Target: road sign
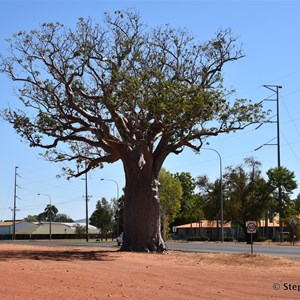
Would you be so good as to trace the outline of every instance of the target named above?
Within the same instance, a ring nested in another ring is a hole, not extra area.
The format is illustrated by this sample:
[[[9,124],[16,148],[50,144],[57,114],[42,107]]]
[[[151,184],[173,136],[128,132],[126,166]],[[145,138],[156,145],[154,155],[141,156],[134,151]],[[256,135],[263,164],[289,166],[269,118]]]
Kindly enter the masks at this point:
[[[295,227],[297,225],[297,221],[295,219],[291,219],[289,222],[289,224],[293,227]]]
[[[246,223],[247,233],[251,234],[256,233],[256,221],[247,221]]]

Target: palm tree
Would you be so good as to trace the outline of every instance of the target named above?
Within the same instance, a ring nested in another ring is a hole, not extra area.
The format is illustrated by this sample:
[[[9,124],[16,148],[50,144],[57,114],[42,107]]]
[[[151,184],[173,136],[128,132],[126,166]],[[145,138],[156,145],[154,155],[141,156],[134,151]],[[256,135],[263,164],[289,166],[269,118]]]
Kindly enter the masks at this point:
[[[48,221],[49,221],[49,240],[51,240],[52,232],[52,220],[54,220],[57,213],[58,213],[58,209],[53,205],[52,204],[48,204],[44,210],[45,213]]]

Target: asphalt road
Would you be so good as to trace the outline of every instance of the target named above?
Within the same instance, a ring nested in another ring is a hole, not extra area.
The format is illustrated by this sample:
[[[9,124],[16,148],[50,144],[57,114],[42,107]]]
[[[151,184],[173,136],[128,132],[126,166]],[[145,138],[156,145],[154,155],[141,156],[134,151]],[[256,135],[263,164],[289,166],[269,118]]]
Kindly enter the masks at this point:
[[[183,251],[191,252],[208,253],[251,253],[251,245],[247,244],[239,243],[218,243],[196,242],[176,242],[171,241],[167,242],[168,250]],[[300,259],[300,246],[289,246],[269,245],[255,244],[254,242],[253,249],[253,254],[259,254],[277,256],[281,256]],[[34,244],[52,246],[80,246],[93,247],[97,246],[106,247],[116,247],[118,250],[117,242],[69,242],[54,240],[50,241],[0,241],[0,246],[2,242],[3,243],[28,244]]]
[[[251,253],[251,244],[233,243],[218,243],[184,242],[168,242],[167,244],[170,250],[185,251],[197,252],[206,253]],[[253,243],[253,254],[259,254],[277,256],[282,256],[296,258],[300,258],[300,246],[292,246],[267,245],[257,244]]]

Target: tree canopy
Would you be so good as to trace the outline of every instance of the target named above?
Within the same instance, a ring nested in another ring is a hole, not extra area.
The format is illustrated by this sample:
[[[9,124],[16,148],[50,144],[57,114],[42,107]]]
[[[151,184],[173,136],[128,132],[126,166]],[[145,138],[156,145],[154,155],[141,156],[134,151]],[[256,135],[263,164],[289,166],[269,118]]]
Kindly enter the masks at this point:
[[[168,232],[168,228],[169,224],[173,221],[179,211],[181,206],[182,190],[181,182],[177,179],[173,177],[171,173],[162,168],[159,176],[159,193],[161,206],[160,207],[160,212],[162,223],[163,238],[166,239],[166,235]]]
[[[224,175],[224,195],[225,219],[233,221],[241,226],[246,234],[246,222],[250,220],[258,221],[265,217],[265,215],[270,207],[271,195],[273,190],[268,183],[261,175],[260,167],[262,163],[252,158],[246,158],[244,163],[235,167],[227,167],[227,171]]]
[[[124,12],[118,11],[113,14],[106,14],[102,23],[98,24],[89,19],[79,18],[76,28],[68,28],[60,23],[44,23],[39,29],[28,32],[20,31],[9,40],[9,55],[0,57],[0,71],[6,74],[17,85],[16,90],[22,105],[18,108],[8,108],[2,112],[4,119],[13,124],[17,133],[32,146],[45,149],[44,155],[46,159],[57,162],[68,161],[77,164],[64,169],[71,176],[78,176],[94,168],[121,160],[123,164],[126,178],[124,212],[124,237],[123,250],[152,251],[156,250],[163,251],[165,247],[160,235],[158,186],[158,174],[167,156],[171,153],[180,154],[186,146],[198,152],[204,141],[213,136],[243,129],[251,124],[263,121],[266,115],[262,110],[262,104],[252,102],[245,99],[233,99],[234,91],[226,89],[223,83],[222,70],[225,64],[241,59],[244,55],[237,37],[229,29],[219,30],[211,40],[200,42],[186,30],[174,29],[170,25],[150,29],[142,21],[137,12],[129,10]]]
[[[90,224],[97,227],[101,232],[102,234],[104,233],[105,234],[113,229],[113,214],[112,209],[108,201],[104,198],[101,198],[103,199],[97,201],[95,210],[92,214],[90,218]]]
[[[56,161],[88,161],[87,170],[95,167],[104,162],[112,163],[122,158],[128,150],[146,146],[152,148],[151,152],[160,157],[160,162],[171,152],[178,153],[185,146],[198,150],[207,137],[243,128],[251,123],[260,122],[263,117],[259,104],[251,104],[244,99],[240,99],[233,102],[227,100],[233,91],[228,91],[222,84],[221,70],[225,63],[236,60],[245,56],[230,29],[217,31],[215,38],[199,44],[194,37],[185,31],[174,29],[170,26],[147,30],[137,13],[130,11],[126,12],[116,12],[114,16],[106,14],[103,24],[96,24],[91,20],[79,19],[76,29],[70,29],[59,23],[44,23],[39,30],[27,32],[22,31],[14,35],[10,42],[10,57],[1,57],[1,71],[5,73],[14,81],[20,84],[18,91],[21,100],[25,106],[25,110],[17,110],[7,109],[4,113],[5,119],[14,124],[16,131],[33,146],[49,149],[45,155],[48,159]],[[69,145],[69,152],[66,147],[60,147],[62,143]]]
[[[220,178],[213,182],[210,182],[207,176],[203,175],[204,176],[199,176],[196,181],[196,184],[199,189],[200,201],[200,205],[202,209],[206,219],[211,221],[216,220],[221,220],[221,205],[220,192],[221,194],[220,187]]]
[[[280,217],[280,225],[282,226],[283,221],[286,221],[286,223],[293,217],[297,216],[297,212],[295,203],[290,197],[293,191],[293,190],[297,188],[297,183],[295,179],[295,174],[291,171],[284,167],[278,167],[276,168],[272,168],[267,171],[268,178],[268,182],[273,192],[273,209],[279,213]]]
[[[195,201],[195,180],[189,172],[180,172],[182,173],[177,173],[173,176],[176,178],[180,181],[182,188],[182,195],[180,213],[177,217],[175,221],[176,224],[180,224],[187,223],[191,221],[191,217],[193,214],[193,208]]]

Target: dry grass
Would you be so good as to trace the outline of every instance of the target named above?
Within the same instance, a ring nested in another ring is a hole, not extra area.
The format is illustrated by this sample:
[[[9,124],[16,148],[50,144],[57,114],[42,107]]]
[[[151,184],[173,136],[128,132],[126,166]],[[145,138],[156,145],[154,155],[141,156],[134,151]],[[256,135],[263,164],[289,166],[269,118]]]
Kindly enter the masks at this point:
[[[285,267],[289,267],[291,266],[300,268],[300,260],[289,258],[256,254],[241,253],[237,254],[223,254],[201,253],[188,252],[174,251],[170,251],[163,254],[146,254],[146,255],[152,255],[151,259],[161,260],[163,256],[164,262],[169,260],[177,263],[178,264],[199,264],[201,263],[209,265],[238,266],[261,268]],[[138,252],[131,255],[139,255]],[[140,254],[141,255],[145,255],[145,254]]]

